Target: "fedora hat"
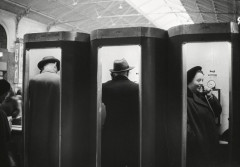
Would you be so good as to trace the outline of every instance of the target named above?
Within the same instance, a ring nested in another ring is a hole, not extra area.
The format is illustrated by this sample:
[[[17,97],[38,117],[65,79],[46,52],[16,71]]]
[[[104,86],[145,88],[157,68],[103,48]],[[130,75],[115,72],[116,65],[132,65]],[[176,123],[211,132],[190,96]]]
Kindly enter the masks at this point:
[[[132,70],[134,67],[129,67],[129,66],[126,60],[124,58],[120,60],[115,60],[113,65],[113,69],[110,69],[111,72],[116,72],[114,73],[120,72]]]
[[[57,68],[59,72],[60,68],[60,61],[54,57],[52,56],[45,56],[47,57],[43,57],[43,59],[38,63],[38,67],[41,71],[45,64],[46,65],[48,63],[53,63],[57,62]]]

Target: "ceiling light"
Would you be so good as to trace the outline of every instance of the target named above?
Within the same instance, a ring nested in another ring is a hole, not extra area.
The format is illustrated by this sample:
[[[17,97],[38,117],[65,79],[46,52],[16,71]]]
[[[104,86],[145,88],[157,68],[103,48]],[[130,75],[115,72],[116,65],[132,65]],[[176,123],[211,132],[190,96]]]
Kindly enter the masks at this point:
[[[120,4],[119,7],[119,9],[123,9],[122,4]]]
[[[78,4],[78,0],[73,0],[73,1],[72,5],[75,6]]]
[[[0,57],[3,57],[3,52],[0,52]]]
[[[98,15],[100,16],[97,16],[98,19],[102,18],[102,16]]]
[[[146,18],[151,21],[152,25],[162,29],[167,30],[172,27],[182,24],[193,24],[193,22],[190,16],[186,10],[183,4],[182,5],[183,0],[171,0],[171,3],[170,0],[150,0],[152,1],[146,0],[127,0],[127,1],[130,5],[135,7],[136,10]],[[189,21],[187,23],[186,19],[187,20]]]

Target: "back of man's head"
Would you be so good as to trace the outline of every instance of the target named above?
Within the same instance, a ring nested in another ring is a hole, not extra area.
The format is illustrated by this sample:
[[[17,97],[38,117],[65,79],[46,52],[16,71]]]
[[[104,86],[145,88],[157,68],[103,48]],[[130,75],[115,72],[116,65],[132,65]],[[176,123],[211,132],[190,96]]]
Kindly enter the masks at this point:
[[[46,63],[43,67],[43,68],[41,72],[47,71],[51,71],[57,73],[58,72],[57,63],[55,62],[53,63],[49,62],[51,63]]]
[[[117,76],[123,76],[128,77],[129,73],[129,71],[124,71],[120,72],[112,72],[111,74],[112,78],[115,78]]]

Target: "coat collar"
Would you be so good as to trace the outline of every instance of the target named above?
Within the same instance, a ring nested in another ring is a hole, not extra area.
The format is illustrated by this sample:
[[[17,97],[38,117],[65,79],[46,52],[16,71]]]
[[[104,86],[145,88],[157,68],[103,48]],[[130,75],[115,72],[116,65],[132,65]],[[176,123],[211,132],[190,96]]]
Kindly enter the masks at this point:
[[[125,76],[119,75],[113,78],[114,81],[121,80],[130,80]]]
[[[199,104],[204,106],[209,107],[207,103],[200,98],[197,94],[192,92],[188,87],[187,90],[187,96],[191,98],[193,98],[194,101]],[[204,96],[203,98],[205,98]]]
[[[45,72],[50,73],[56,73],[56,71],[52,69],[53,70],[44,70],[40,73],[47,73]]]

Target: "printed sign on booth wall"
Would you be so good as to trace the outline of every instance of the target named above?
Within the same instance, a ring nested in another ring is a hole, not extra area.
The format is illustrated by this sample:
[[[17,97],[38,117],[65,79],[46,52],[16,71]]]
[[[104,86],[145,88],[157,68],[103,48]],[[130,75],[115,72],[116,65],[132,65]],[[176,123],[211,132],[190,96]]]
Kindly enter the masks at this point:
[[[19,40],[19,41],[15,43],[15,60],[14,58],[15,62],[14,75],[14,83],[19,83],[17,84],[21,83],[20,84],[22,83],[23,71],[23,44],[22,40]]]
[[[19,44],[19,58],[18,71],[19,69],[18,73],[19,77],[18,76],[19,80],[18,78],[19,83],[22,83],[23,79],[23,44],[21,41]]]
[[[14,75],[14,83],[18,83],[19,75],[18,74],[18,70],[19,56],[19,43],[15,43],[15,59],[13,60],[15,60]]]

